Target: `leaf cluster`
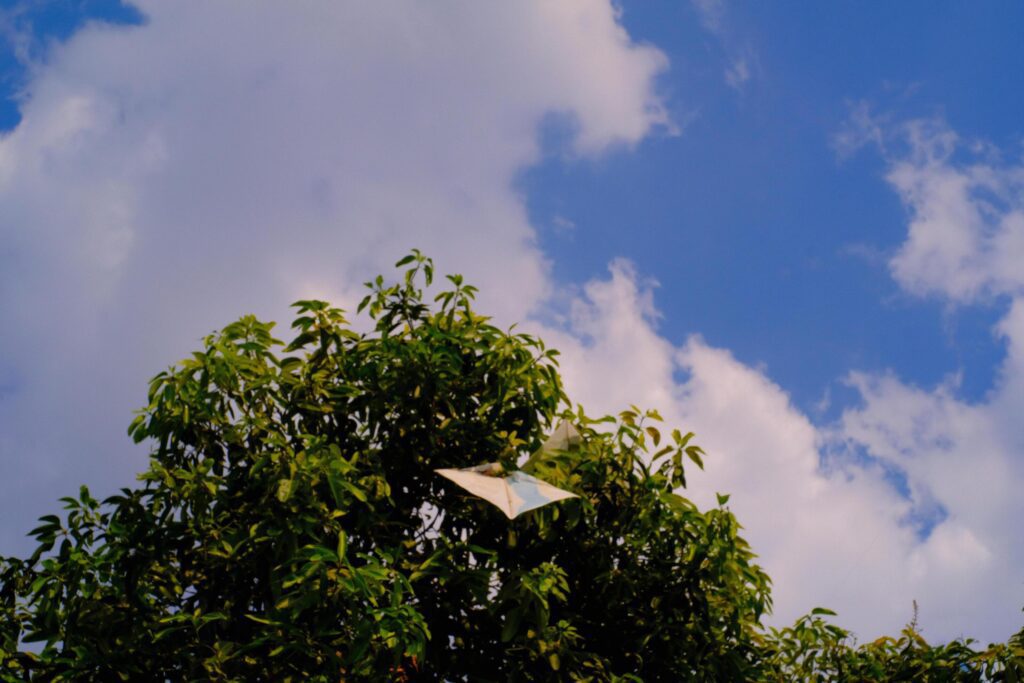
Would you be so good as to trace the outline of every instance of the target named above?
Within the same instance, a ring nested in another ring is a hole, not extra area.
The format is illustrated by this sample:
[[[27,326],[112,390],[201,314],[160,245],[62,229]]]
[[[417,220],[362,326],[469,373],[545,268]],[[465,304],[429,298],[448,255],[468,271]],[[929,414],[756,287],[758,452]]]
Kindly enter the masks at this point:
[[[770,630],[763,643],[764,668],[762,681],[922,681],[953,682],[1005,681],[1015,683],[1024,679],[1024,628],[1006,643],[990,645],[980,650],[972,639],[962,639],[939,645],[929,644],[921,635],[916,622],[916,602],[914,602],[915,616],[897,637],[884,636],[868,643],[858,645],[849,632],[827,621],[826,617],[836,615],[831,611],[820,607],[801,618],[791,627]]]

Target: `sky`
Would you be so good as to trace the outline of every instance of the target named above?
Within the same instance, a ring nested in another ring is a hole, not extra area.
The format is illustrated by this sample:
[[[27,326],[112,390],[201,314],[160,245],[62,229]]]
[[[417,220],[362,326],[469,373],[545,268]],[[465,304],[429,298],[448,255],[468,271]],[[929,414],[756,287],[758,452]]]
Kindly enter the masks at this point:
[[[1024,496],[1024,158],[1024,48],[1018,40],[1024,5],[1008,2],[776,3],[565,0],[559,3],[315,3],[13,0],[0,5],[0,529],[0,554],[25,553],[32,522],[84,482],[101,496],[131,483],[147,457],[124,433],[151,376],[189,353],[204,335],[245,313],[287,322],[291,300],[320,296],[353,310],[364,282],[416,246],[481,287],[480,308],[504,324],[518,323],[560,349],[569,395],[592,413],[615,412],[631,404],[657,408],[671,425],[694,431],[710,457],[685,494],[707,507],[723,491],[774,583],[774,624],[786,624],[816,606],[828,606],[863,640],[899,630],[920,606],[919,623],[928,639],[1004,640],[1024,623]]]

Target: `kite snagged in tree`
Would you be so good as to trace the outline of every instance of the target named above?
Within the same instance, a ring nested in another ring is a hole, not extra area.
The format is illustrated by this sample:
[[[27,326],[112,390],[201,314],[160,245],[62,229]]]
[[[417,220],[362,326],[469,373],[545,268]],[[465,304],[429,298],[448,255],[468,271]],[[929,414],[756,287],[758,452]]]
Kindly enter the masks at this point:
[[[563,419],[557,426],[554,432],[545,440],[537,453],[555,450],[569,450],[571,447],[578,446],[581,438],[579,433],[571,423]]]
[[[570,492],[560,489],[521,471],[515,471],[505,475],[500,463],[488,463],[483,465],[460,469],[439,469],[435,471],[473,494],[495,505],[511,519],[524,512],[561,500],[578,496]],[[570,423],[563,420],[537,453],[554,450],[566,450],[579,443],[580,435]]]

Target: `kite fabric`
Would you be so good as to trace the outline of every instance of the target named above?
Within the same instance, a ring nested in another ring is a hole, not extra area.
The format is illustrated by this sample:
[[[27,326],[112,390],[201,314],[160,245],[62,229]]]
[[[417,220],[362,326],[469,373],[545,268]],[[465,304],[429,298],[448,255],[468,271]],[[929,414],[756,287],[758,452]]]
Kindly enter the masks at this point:
[[[513,472],[505,476],[497,476],[480,472],[480,467],[464,469],[439,469],[435,471],[473,494],[495,505],[510,519],[530,510],[561,500],[579,496],[558,488],[520,471]],[[490,463],[481,467],[498,466],[490,470],[500,470],[500,465]]]
[[[544,441],[539,452],[559,450],[569,450],[571,447],[578,446],[581,438],[579,433],[573,425],[567,420],[562,420],[551,435]]]
[[[575,447],[578,447],[581,441],[581,436],[575,427],[568,420],[562,420],[544,442],[538,450],[534,452],[522,466],[523,470],[529,471],[534,467],[534,463],[546,453],[558,451],[568,451]]]

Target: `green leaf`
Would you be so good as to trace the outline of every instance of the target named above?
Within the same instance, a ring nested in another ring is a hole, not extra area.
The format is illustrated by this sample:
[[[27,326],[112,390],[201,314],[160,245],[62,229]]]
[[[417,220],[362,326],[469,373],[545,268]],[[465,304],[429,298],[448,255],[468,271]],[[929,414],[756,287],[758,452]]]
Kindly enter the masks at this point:
[[[367,502],[368,498],[364,490],[356,486],[350,482],[344,479],[339,479],[338,482],[341,486],[352,494],[355,498],[361,502]]]
[[[347,535],[345,531],[341,530],[338,535],[337,550],[337,556],[339,560],[344,560],[345,558],[347,546]]]
[[[702,448],[695,446],[691,446],[684,449],[687,455],[701,470],[704,467],[702,458],[700,456],[703,452]]]
[[[277,623],[269,619],[250,614],[245,614],[245,618],[255,622],[267,625],[273,625]]]
[[[522,612],[518,609],[514,609],[509,612],[505,619],[501,634],[501,638],[502,642],[509,642],[515,637],[518,632],[522,617]]]

